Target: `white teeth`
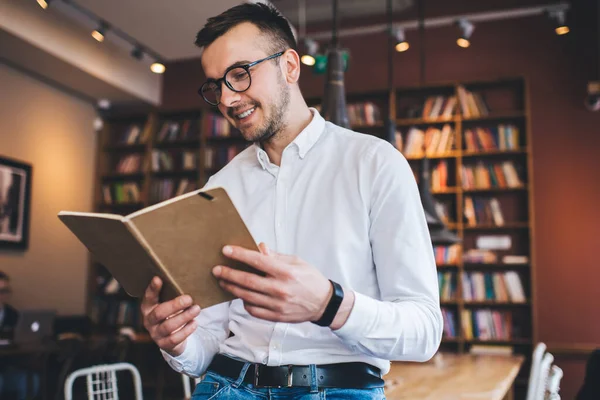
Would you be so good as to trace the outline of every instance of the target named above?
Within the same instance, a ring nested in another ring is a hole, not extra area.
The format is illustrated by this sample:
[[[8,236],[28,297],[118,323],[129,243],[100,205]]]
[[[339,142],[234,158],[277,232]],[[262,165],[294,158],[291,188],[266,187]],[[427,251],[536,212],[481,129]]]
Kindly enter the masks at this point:
[[[246,111],[242,113],[237,115],[237,118],[241,119],[246,117],[250,115],[254,112],[255,109],[253,108],[251,109]]]

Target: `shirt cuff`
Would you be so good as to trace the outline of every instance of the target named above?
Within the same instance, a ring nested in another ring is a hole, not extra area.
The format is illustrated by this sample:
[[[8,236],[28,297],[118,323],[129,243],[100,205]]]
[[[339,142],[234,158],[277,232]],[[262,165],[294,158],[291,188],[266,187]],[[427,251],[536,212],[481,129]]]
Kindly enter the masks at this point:
[[[348,344],[354,345],[364,338],[370,330],[372,326],[377,314],[375,311],[378,306],[378,301],[354,291],[355,298],[353,307],[348,318],[345,323],[341,328],[331,331]]]
[[[174,357],[169,354],[161,349],[164,358],[167,362],[175,371],[180,372],[187,371],[191,371],[195,370],[195,363],[197,359],[196,352],[196,345],[195,341],[188,338],[184,351],[178,356]]]

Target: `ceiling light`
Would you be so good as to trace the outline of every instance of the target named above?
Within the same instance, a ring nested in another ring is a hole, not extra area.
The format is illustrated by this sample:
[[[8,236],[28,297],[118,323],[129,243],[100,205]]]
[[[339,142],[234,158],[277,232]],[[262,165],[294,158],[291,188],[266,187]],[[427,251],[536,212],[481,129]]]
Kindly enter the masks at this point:
[[[164,64],[158,61],[156,61],[150,66],[151,71],[157,74],[161,74],[165,72],[166,68]]]
[[[307,54],[304,54],[301,58],[301,62],[306,65],[310,66],[314,65],[316,61],[314,56],[317,54],[318,48],[319,46],[317,42],[307,37],[304,41],[307,50]]]
[[[470,22],[465,19],[461,19],[458,21],[458,25],[460,28],[462,33],[457,40],[457,45],[463,48],[466,48],[470,46],[470,38],[474,29],[474,25]]]
[[[93,31],[91,35],[95,39],[99,42],[103,42],[106,31],[108,28],[107,24],[103,22],[101,22],[96,30]]]
[[[410,46],[408,42],[407,41],[406,42],[404,29],[394,29],[393,32],[392,32],[396,40],[396,43],[395,47],[396,51],[401,52],[408,50]]]
[[[44,10],[47,9],[52,1],[53,0],[37,0],[37,2],[40,6],[40,7],[44,9]]]
[[[555,29],[556,34],[559,35],[563,35],[569,33],[570,30],[566,23],[566,19],[565,10],[558,10],[556,11],[551,11],[550,13],[550,17],[554,19],[556,24]]]

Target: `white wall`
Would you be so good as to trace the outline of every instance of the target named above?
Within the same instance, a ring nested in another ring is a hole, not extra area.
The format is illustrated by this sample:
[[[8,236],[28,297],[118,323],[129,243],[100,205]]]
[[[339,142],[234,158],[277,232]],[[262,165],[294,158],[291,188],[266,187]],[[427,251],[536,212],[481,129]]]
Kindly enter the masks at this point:
[[[87,274],[88,252],[61,223],[56,215],[62,209],[92,211],[95,158],[95,134],[92,123],[96,115],[93,106],[46,85],[0,63],[0,155],[25,161],[32,164],[33,168],[29,248],[24,252],[0,250],[0,268],[11,276],[13,291],[12,304],[18,308],[54,308],[61,314],[82,314],[85,310],[85,295]]]

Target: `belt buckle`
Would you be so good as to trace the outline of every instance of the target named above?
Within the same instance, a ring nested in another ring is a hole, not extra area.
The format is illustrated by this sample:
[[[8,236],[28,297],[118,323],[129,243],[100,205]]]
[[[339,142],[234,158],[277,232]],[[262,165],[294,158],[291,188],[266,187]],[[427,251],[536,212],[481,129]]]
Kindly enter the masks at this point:
[[[259,364],[257,363],[255,364],[254,365],[254,377],[253,381],[254,387],[259,387],[258,381],[259,377]]]
[[[288,369],[287,384],[287,388],[291,388],[293,383],[292,366],[293,365],[288,365]]]

